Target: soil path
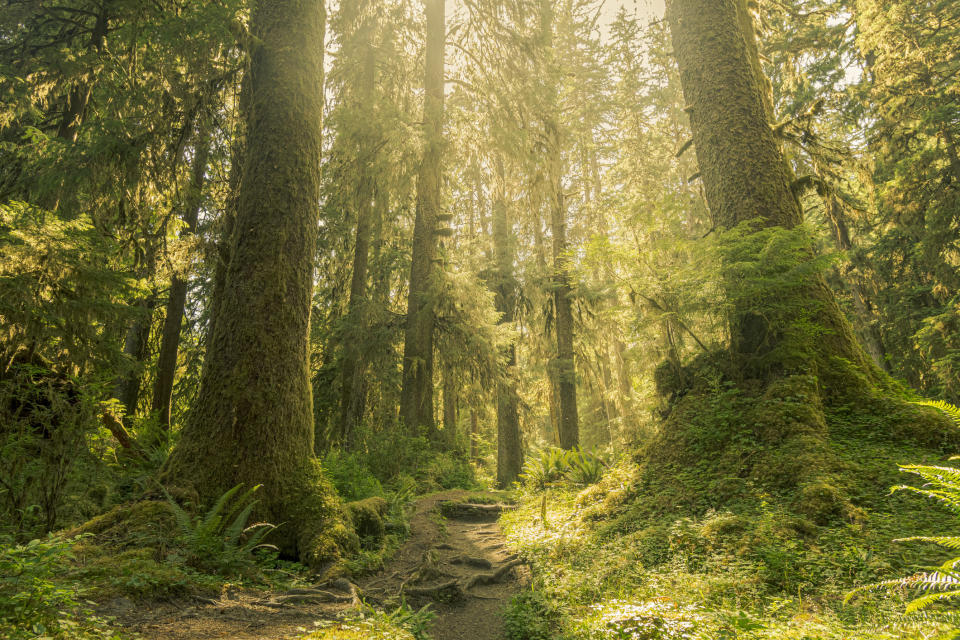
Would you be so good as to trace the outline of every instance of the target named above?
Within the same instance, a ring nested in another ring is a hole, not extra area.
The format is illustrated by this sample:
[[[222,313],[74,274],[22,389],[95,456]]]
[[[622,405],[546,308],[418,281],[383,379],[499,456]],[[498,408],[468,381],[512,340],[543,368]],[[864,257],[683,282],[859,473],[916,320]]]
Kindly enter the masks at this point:
[[[333,619],[355,607],[357,595],[373,605],[395,606],[402,600],[418,608],[429,604],[436,617],[430,633],[434,640],[502,640],[502,610],[512,596],[528,582],[528,570],[507,551],[496,521],[504,504],[488,504],[501,496],[456,490],[427,496],[414,504],[409,538],[380,573],[359,579],[356,586],[345,581],[280,594],[244,589],[228,589],[219,597],[204,602],[178,603],[137,603],[121,598],[102,606],[101,614],[115,616],[125,630],[141,634],[145,640],[207,640],[220,637],[235,640],[293,640],[314,629],[316,621]],[[482,496],[484,505],[470,501]]]
[[[512,596],[530,581],[528,571],[507,548],[496,521],[504,505],[498,502],[501,496],[456,490],[432,495],[417,501],[411,520],[411,536],[380,573],[361,580],[358,584],[365,598],[389,605],[403,597],[410,605],[419,607],[429,604],[436,617],[430,633],[435,640],[500,640],[503,636],[502,610]],[[479,497],[487,504],[476,504]]]

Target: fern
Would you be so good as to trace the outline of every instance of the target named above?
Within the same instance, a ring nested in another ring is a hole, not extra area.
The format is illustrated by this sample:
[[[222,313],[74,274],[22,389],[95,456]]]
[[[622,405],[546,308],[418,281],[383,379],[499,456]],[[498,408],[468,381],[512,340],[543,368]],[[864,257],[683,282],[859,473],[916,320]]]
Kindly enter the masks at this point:
[[[552,447],[529,459],[520,475],[520,479],[530,488],[538,491],[565,480],[571,484],[580,485],[593,484],[599,480],[606,466],[600,457],[593,453],[584,451],[578,447],[568,450]]]
[[[600,480],[606,467],[606,465],[600,457],[590,452],[586,452],[579,448],[575,448],[574,450],[570,451],[567,457],[568,469],[566,473],[566,477],[571,483],[583,486],[593,484]]]
[[[897,621],[896,626],[904,628],[927,628],[934,625],[947,626],[953,630],[946,637],[957,637],[960,626],[960,556],[948,560],[938,567],[926,568],[915,574],[859,587],[846,595],[844,602],[848,602],[858,594],[867,591],[911,591],[916,594],[906,606],[902,620]],[[901,485],[893,487],[891,491],[909,491],[937,501],[954,513],[960,515],[960,469],[951,467],[922,465],[900,465],[900,471],[919,476],[925,483],[919,487]],[[914,536],[896,540],[900,542],[926,542],[935,544],[952,551],[960,550],[960,536]],[[946,413],[960,427],[960,408],[942,401],[925,401],[913,403],[923,406],[933,407]]]
[[[193,517],[164,490],[179,531],[178,539],[187,553],[187,563],[197,568],[214,572],[234,573],[252,564],[254,551],[261,548],[277,549],[272,545],[266,544],[262,541],[276,526],[267,522],[246,526],[256,504],[252,498],[261,485],[257,485],[242,493],[243,484],[238,484],[221,495],[210,509],[203,515]]]
[[[921,400],[919,401],[914,401],[913,404],[935,408],[945,413],[949,416],[956,426],[960,427],[960,407],[955,406],[942,400]]]

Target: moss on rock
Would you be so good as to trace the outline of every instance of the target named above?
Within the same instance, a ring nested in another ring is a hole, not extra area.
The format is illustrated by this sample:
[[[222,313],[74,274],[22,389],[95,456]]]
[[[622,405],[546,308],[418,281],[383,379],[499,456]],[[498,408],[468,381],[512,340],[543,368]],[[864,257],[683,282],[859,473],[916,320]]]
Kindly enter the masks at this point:
[[[384,519],[387,513],[388,506],[386,500],[380,497],[372,497],[345,504],[345,509],[349,516],[357,533],[364,545],[379,544],[385,534],[385,526]]]

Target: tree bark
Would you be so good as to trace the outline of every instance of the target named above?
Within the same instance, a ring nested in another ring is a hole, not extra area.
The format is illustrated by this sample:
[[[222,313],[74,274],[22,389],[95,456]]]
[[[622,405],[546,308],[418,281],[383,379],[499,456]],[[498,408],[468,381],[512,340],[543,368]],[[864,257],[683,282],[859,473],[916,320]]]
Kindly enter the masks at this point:
[[[365,389],[363,378],[364,369],[360,335],[352,334],[366,325],[362,316],[362,307],[366,297],[375,187],[372,166],[375,154],[373,133],[370,129],[374,117],[372,106],[374,96],[376,61],[374,44],[369,42],[364,60],[362,85],[358,108],[367,130],[361,132],[357,151],[358,173],[359,177],[356,196],[357,221],[350,295],[348,306],[348,335],[343,348],[341,387],[341,407],[338,438],[340,445],[346,449],[352,448],[355,426],[363,417]]]
[[[801,205],[790,189],[792,176],[768,121],[769,108],[765,101],[753,32],[745,33],[746,0],[671,0],[667,12],[696,151],[709,208],[720,228],[732,228],[745,221],[760,221],[761,226],[792,228],[802,221]],[[800,361],[791,362],[791,370],[815,370],[819,364],[829,366],[839,358],[873,377],[877,370],[866,358],[821,275],[809,276],[793,293],[801,300],[808,300],[814,322],[824,331],[813,347],[807,347]],[[745,303],[731,313],[731,350],[743,369],[748,371],[756,360],[786,339],[783,326],[771,326],[761,314]],[[743,285],[739,282],[728,282],[729,292]]]
[[[320,157],[322,147],[324,6],[322,0],[259,0],[252,7],[251,30],[256,39],[250,66],[250,100],[244,168],[237,203],[234,242],[209,340],[198,398],[164,472],[166,482],[194,489],[202,502],[210,503],[236,484],[262,485],[253,518],[282,525],[270,537],[285,556],[297,556],[312,567],[324,566],[336,557],[340,514],[334,492],[312,455],[314,433],[308,350],[314,260],[319,219]]]
[[[434,262],[437,246],[436,234],[441,196],[444,98],[445,0],[424,0],[427,36],[424,81],[425,92],[423,133],[425,146],[417,181],[417,195],[407,316],[405,328],[400,418],[409,433],[424,433],[436,441],[439,436],[434,419],[433,388],[433,351],[435,315],[430,289],[434,278]]]
[[[496,388],[497,403],[497,485],[505,489],[513,484],[522,470],[523,456],[518,409],[519,402],[516,379],[516,347],[511,343],[501,355],[505,366]],[[517,284],[513,271],[515,256],[515,239],[508,213],[505,189],[505,179],[503,163],[497,159],[497,180],[495,200],[492,213],[492,225],[495,267],[495,308],[501,314],[499,324],[512,324],[515,316],[517,292]]]
[[[130,360],[130,368],[120,375],[115,382],[113,397],[120,401],[124,409],[124,420],[129,423],[129,418],[136,414],[139,403],[142,380],[142,366],[148,351],[148,342],[155,302],[154,297],[150,295],[136,302],[138,316],[128,328],[125,336],[123,353]]]
[[[555,316],[555,332],[557,344],[557,356],[554,363],[556,368],[559,403],[559,446],[564,449],[571,449],[579,445],[579,431],[573,337],[574,329],[572,310],[572,288],[570,278],[568,248],[566,237],[566,207],[562,184],[562,162],[558,126],[556,122],[548,122],[547,133],[549,143],[548,173],[550,194],[552,246],[553,252],[553,292]]]
[[[452,449],[456,442],[456,433],[458,418],[458,392],[457,385],[452,368],[448,366],[443,368],[443,404],[442,408],[443,422],[443,440],[445,445],[448,449]]]
[[[219,314],[221,302],[224,298],[224,292],[235,239],[237,211],[247,145],[247,123],[250,118],[251,88],[250,74],[246,73],[241,80],[237,106],[239,118],[239,123],[233,135],[230,156],[230,170],[228,178],[229,189],[226,203],[218,225],[219,232],[216,244],[215,265],[211,292],[208,299],[209,309],[207,332],[208,339],[214,332],[215,321]]]
[[[479,423],[477,409],[471,406],[470,415],[470,460],[474,462],[479,462]]]
[[[181,329],[189,283],[186,275],[174,274],[171,280],[162,333],[153,395],[152,410],[157,414],[161,428],[165,431],[169,430],[170,424],[172,396],[176,373]],[[209,117],[205,117],[200,126],[196,140],[189,184],[183,206],[182,219],[185,224],[183,235],[195,234],[200,211],[206,170],[211,144],[209,125]]]

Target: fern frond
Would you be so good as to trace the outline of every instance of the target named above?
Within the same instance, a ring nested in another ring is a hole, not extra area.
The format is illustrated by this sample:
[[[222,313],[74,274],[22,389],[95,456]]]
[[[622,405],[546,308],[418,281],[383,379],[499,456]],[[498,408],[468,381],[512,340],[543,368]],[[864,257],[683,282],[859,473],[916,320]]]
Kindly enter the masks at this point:
[[[160,487],[173,513],[175,522],[182,536],[187,536],[191,535],[193,531],[193,522],[189,514],[176,502],[165,488]]]
[[[924,609],[932,604],[949,600],[954,600],[960,597],[960,590],[956,590],[929,593],[912,600],[907,604],[905,611],[908,615],[916,611]]]
[[[909,465],[897,465],[902,472],[918,475],[928,480],[934,480],[945,483],[948,483],[960,486],[960,469],[953,467],[930,465],[920,465],[913,464]]]
[[[247,553],[259,548],[267,548],[277,550],[279,549],[274,545],[261,542],[268,534],[278,528],[277,526],[269,523],[258,523],[244,529],[244,533],[248,533],[253,532],[241,548],[242,552]]]
[[[252,487],[235,498],[230,504],[229,509],[224,512],[223,517],[223,522],[233,522],[237,514],[252,498],[252,496],[263,486],[259,484],[252,486]]]
[[[955,550],[960,549],[960,536],[913,536],[911,537],[895,539],[894,542],[902,543],[903,542],[926,542],[933,543],[948,549]],[[949,561],[950,562],[960,562],[960,558]]]
[[[239,541],[246,528],[246,523],[256,504],[256,500],[246,505],[227,528],[225,532],[225,540],[228,545],[236,545]]]
[[[945,413],[949,416],[956,426],[960,427],[960,407],[951,404],[941,400],[921,400],[912,402],[912,404],[930,407],[937,409]]]

